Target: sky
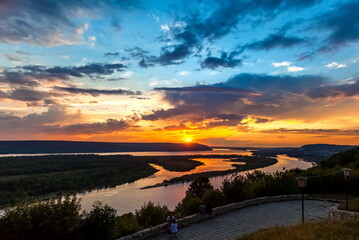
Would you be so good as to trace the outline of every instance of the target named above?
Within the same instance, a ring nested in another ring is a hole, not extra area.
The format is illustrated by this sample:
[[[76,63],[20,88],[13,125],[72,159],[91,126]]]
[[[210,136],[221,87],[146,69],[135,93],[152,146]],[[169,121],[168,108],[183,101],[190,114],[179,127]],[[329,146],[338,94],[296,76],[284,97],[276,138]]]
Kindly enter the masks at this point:
[[[215,146],[259,147],[290,146],[319,143],[359,145],[359,2],[355,0],[340,1],[330,0],[184,0],[144,0],[140,1],[122,0],[0,0],[0,140],[62,140],[128,142],[183,142],[190,141]]]

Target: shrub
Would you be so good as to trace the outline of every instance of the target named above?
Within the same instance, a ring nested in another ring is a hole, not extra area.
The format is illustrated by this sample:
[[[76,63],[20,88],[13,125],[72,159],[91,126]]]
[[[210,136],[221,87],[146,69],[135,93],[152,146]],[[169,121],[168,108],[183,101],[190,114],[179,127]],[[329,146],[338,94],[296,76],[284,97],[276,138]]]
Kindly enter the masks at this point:
[[[175,211],[178,215],[182,217],[185,216],[195,214],[199,212],[199,208],[200,204],[204,201],[200,198],[191,196],[187,196],[176,206]]]
[[[189,196],[201,198],[204,194],[205,192],[209,190],[213,190],[213,186],[210,183],[210,181],[208,177],[199,177],[194,180],[193,180],[188,189],[186,192],[186,196]]]
[[[81,207],[80,202],[77,198],[72,198],[66,197],[65,199],[53,200],[46,202],[42,202],[32,205],[26,204],[22,204],[6,212],[4,216],[0,220],[0,239],[66,239],[72,239],[76,238],[78,228],[80,223],[81,217],[79,213]]]
[[[85,239],[114,239],[116,235],[116,210],[107,205],[103,205],[99,202],[95,202],[92,209],[89,213],[85,212],[83,214],[83,218],[82,234]]]
[[[246,195],[245,195],[244,191],[246,184],[246,178],[240,175],[236,175],[229,179],[228,178],[223,181],[221,189],[227,203],[236,202],[246,199]]]
[[[116,217],[116,237],[119,237],[131,234],[136,232],[140,230],[140,225],[137,223],[135,215],[132,213],[128,213],[120,216]]]
[[[211,189],[213,190],[208,190],[203,196],[203,201],[206,205],[210,204],[212,207],[223,206],[225,201],[223,193],[218,189]]]
[[[166,216],[168,215],[169,211],[167,207],[165,206],[160,206],[159,204],[155,206],[153,202],[149,201],[149,202],[144,204],[141,208],[140,210],[136,210],[135,215],[137,221],[141,227],[145,228],[157,225],[165,222],[166,220]]]

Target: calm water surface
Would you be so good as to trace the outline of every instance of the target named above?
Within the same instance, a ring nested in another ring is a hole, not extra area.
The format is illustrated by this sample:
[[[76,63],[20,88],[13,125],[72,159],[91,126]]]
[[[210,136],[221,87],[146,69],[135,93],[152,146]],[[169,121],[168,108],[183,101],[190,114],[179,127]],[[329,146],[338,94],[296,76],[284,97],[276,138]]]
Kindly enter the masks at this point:
[[[193,170],[186,172],[176,172],[168,171],[157,165],[151,165],[160,171],[152,175],[129,184],[120,185],[114,188],[98,190],[75,195],[83,200],[81,202],[84,210],[90,210],[94,201],[100,201],[109,205],[117,210],[119,214],[130,212],[140,208],[146,202],[150,201],[168,206],[170,210],[173,210],[177,203],[184,198],[189,183],[182,183],[161,187],[145,189],[141,188],[163,182],[163,180],[181,176],[187,174],[210,171],[217,170],[223,170],[232,169],[232,163],[228,161],[230,158],[217,159],[205,158],[205,155],[212,154],[220,154],[225,155],[238,154],[248,156],[252,155],[252,151],[217,149],[213,151],[203,152],[148,152],[134,153],[133,155],[141,156],[160,155],[191,155],[200,154],[204,157],[195,159],[205,163],[204,165],[200,166]],[[312,167],[311,163],[283,155],[277,155],[278,163],[261,169],[257,169],[268,173],[273,172],[296,168],[305,169]],[[211,178],[211,182],[216,188],[220,187],[224,179],[234,174],[216,177]],[[242,172],[239,174],[245,174],[246,172]],[[253,172],[253,170],[247,172]]]
[[[216,154],[227,155],[236,154],[249,156],[252,155],[252,151],[242,150],[235,150],[216,148],[218,149],[214,149],[211,151],[193,151],[171,152],[154,152],[156,151],[148,152],[117,152],[95,153],[57,153],[35,154],[0,154],[0,157],[7,157],[28,156],[36,156],[57,155],[85,155],[89,154],[106,155],[111,155],[118,154],[123,155],[144,156],[166,156],[170,155],[174,156],[174,155],[178,156],[189,155],[211,155]]]

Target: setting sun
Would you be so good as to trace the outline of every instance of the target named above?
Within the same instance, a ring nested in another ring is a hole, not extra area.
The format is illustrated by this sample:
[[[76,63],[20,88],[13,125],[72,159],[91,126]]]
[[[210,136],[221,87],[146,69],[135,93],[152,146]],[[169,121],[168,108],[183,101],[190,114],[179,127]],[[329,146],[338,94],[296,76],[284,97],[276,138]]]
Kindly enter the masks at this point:
[[[191,142],[193,140],[189,137],[188,137],[186,138],[185,139],[186,142]]]

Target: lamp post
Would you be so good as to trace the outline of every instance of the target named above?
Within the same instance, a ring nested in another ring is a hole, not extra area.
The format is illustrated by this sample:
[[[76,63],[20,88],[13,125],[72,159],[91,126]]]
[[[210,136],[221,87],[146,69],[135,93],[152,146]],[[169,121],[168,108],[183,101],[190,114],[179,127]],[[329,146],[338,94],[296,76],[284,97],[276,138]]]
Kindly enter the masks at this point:
[[[351,171],[351,169],[349,168],[345,168],[341,170],[344,172],[342,173],[344,173],[346,189],[346,209],[348,212],[348,179],[350,175]]]
[[[302,223],[304,223],[304,189],[306,186],[306,185],[308,178],[301,176],[299,177],[296,178],[296,179],[298,183],[298,185],[302,190]]]

